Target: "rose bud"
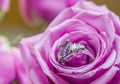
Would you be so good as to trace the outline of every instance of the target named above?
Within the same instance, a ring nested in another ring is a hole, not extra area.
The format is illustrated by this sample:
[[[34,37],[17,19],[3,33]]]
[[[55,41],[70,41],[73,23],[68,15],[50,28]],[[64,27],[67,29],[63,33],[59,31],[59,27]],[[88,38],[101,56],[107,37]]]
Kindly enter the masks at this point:
[[[48,23],[52,21],[61,11],[67,7],[69,7],[73,5],[78,1],[76,0],[19,0],[20,7],[20,11],[23,18],[28,24],[29,25],[35,25],[33,26],[41,25],[43,23]]]
[[[119,84],[120,82],[120,21],[119,17],[108,9],[105,5],[101,6],[96,5],[96,4],[91,1],[83,1],[85,0],[78,2],[74,6],[64,9],[50,24],[43,33],[27,38],[25,38],[21,41],[19,46],[21,51],[22,57],[23,57],[26,68],[29,74],[28,74],[33,83],[34,84]]]

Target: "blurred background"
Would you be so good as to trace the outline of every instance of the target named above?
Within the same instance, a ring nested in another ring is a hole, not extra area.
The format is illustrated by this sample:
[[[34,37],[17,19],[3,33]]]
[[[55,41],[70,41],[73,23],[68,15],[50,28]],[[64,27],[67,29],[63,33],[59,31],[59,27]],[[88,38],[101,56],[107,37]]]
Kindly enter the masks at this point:
[[[26,25],[22,18],[20,14],[18,0],[11,0],[10,7],[10,9],[8,13],[7,12],[1,23],[0,24],[0,34],[4,35],[8,35],[6,36],[12,41],[16,40],[16,38],[26,37],[40,33],[44,31],[45,27],[37,28],[33,28],[29,26]],[[116,14],[120,16],[120,8],[119,6],[120,0],[93,0],[95,3],[96,1],[96,3],[101,5],[102,4],[106,4],[110,10],[111,10],[116,13]]]

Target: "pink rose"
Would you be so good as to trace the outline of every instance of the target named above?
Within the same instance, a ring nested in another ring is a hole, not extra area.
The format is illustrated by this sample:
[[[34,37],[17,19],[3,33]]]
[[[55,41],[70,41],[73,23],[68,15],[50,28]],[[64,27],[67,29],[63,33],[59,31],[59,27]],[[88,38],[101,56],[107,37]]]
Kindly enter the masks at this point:
[[[5,37],[0,37],[0,84],[11,84],[15,82],[16,81],[17,81],[21,84],[32,84],[30,80],[27,76],[27,73],[26,73],[24,65],[19,51],[17,48],[11,48],[11,47]]]
[[[20,11],[22,15],[26,22],[30,22],[27,24],[31,25],[29,24],[36,25],[40,25],[40,21],[41,23],[43,19],[45,21],[48,22],[49,22],[53,20],[61,11],[67,7],[68,7],[76,3],[78,1],[76,0],[19,0],[20,6]]]
[[[108,10],[106,6],[98,6],[93,3],[94,2],[88,1],[80,1],[82,2],[78,2],[75,6],[67,8],[60,13],[52,22],[44,32],[38,35],[31,37],[23,39],[20,43],[20,48],[29,77],[30,77],[34,84],[119,84],[120,82],[120,22],[119,17],[109,10]]]

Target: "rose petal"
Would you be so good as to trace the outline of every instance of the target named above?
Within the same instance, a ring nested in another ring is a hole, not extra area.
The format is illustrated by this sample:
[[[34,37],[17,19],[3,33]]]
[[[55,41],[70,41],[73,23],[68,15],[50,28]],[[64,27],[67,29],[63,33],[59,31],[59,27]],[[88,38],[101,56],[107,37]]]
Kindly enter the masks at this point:
[[[117,56],[116,60],[115,65],[119,65],[120,63],[120,38],[117,34],[116,36],[114,44],[115,48],[115,49],[117,53],[117,55],[116,58]]]
[[[110,46],[111,46],[115,36],[115,31],[114,26],[112,21],[108,16],[104,14],[105,15],[98,15],[93,13],[89,11],[90,12],[86,11],[87,12],[84,12],[80,14],[77,14],[79,15],[74,18],[79,19],[90,25],[96,29],[99,33],[104,32],[106,32],[107,35],[109,40],[110,40]]]
[[[37,68],[31,69],[29,75],[30,73],[30,77],[33,83],[34,84],[50,84],[50,82],[47,77],[42,71],[43,70],[39,69],[39,67]],[[42,79],[41,80],[41,78],[42,78]]]
[[[28,76],[27,75],[27,71],[26,73],[25,67],[23,63],[23,61],[19,50],[18,49],[13,47],[12,50],[12,54],[14,57],[14,61],[17,74],[16,72],[16,78],[19,78],[17,80],[22,84],[32,84]]]
[[[117,67],[113,66],[107,71],[107,72],[98,78],[94,81],[89,84],[108,84],[110,81],[111,83],[111,81],[114,77],[119,69]],[[111,73],[112,73],[112,74],[111,75]]]
[[[49,77],[54,83],[58,84],[65,83],[63,84],[68,84],[66,81],[61,78],[51,71],[48,65],[50,64],[46,64],[45,59],[44,61],[42,54],[41,56],[41,51],[44,51],[42,50],[46,48],[47,47],[43,48],[41,48],[44,43],[45,41],[46,43],[45,39],[46,41],[46,37],[50,36],[48,35],[50,34],[46,35],[39,45],[34,46],[34,51],[36,55],[36,57],[38,60],[40,66],[45,75]],[[50,47],[50,44],[49,45]]]
[[[115,27],[116,32],[119,36],[120,34],[120,20],[119,16],[117,16],[112,12],[108,15],[109,17],[109,19],[110,17]]]

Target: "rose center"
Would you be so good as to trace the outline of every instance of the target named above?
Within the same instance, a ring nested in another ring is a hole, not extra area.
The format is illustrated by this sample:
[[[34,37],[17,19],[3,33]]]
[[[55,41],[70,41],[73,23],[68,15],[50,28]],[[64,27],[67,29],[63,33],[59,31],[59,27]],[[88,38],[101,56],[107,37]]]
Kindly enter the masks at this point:
[[[67,40],[66,43],[60,46],[59,47],[58,58],[57,59],[60,64],[68,66],[77,67],[84,65],[85,65],[92,62],[94,60],[94,56],[92,54],[87,48],[87,46],[86,48],[84,44],[76,43],[72,43],[71,41]]]

